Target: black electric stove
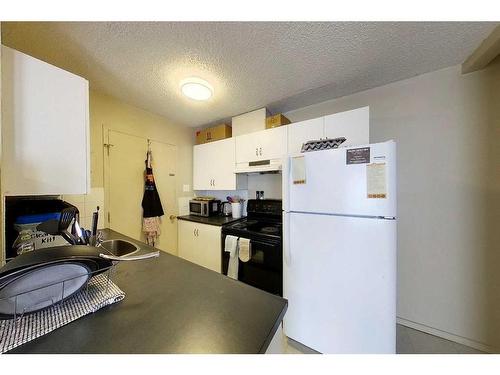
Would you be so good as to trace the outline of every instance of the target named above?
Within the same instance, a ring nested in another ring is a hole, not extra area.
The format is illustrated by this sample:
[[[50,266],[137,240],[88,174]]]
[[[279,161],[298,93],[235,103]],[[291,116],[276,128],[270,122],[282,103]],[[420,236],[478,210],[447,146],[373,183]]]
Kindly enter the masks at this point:
[[[240,238],[246,238],[250,240],[252,256],[248,262],[239,261],[238,272],[238,280],[282,297],[282,277],[283,273],[282,258],[282,201],[270,199],[258,200],[248,200],[247,209],[247,217],[237,222],[222,227],[222,272],[227,275],[229,260],[229,253],[225,252],[225,239],[228,234]]]

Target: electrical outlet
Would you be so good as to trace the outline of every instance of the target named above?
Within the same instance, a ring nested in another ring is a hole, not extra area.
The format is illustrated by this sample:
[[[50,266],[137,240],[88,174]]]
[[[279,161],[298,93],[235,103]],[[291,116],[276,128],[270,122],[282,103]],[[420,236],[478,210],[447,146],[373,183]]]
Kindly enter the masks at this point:
[[[190,185],[188,184],[184,184],[183,187],[183,192],[190,192],[191,190]]]

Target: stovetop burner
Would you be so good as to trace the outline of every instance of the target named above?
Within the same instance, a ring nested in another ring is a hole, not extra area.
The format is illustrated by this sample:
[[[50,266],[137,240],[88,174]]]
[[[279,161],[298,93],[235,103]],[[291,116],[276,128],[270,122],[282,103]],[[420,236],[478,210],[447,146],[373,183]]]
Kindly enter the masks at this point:
[[[248,217],[234,223],[223,226],[222,230],[223,234],[228,234],[245,237],[251,239],[257,239],[261,241],[281,241],[282,231],[282,204],[281,200],[249,200],[247,209]]]
[[[227,226],[225,226],[226,230],[225,231],[231,230],[235,230],[241,233],[246,233],[250,234],[254,233],[263,235],[268,236],[281,237],[282,227],[281,222],[273,221],[261,220],[247,219],[243,219],[243,220]]]
[[[250,220],[244,219],[244,220],[237,222],[236,223],[231,225],[232,228],[239,229],[245,229],[250,226],[255,224],[259,222],[256,220]]]
[[[272,234],[279,233],[279,228],[277,227],[267,226],[269,227],[262,227],[259,232]]]

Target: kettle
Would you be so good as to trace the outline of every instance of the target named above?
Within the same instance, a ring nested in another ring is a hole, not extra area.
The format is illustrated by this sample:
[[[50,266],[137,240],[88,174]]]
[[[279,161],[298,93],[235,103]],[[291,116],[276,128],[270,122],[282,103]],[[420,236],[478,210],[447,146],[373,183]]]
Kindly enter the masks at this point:
[[[220,212],[222,216],[231,216],[232,212],[232,207],[230,202],[228,201],[224,201],[226,202],[222,202],[220,206]]]

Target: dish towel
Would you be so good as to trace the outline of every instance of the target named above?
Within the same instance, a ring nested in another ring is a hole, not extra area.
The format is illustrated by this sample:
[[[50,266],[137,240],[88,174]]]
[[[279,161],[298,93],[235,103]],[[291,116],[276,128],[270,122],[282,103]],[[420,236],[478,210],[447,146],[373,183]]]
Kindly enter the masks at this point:
[[[238,258],[238,237],[230,235],[227,235],[225,239],[225,252],[229,252],[230,257],[229,262],[227,276],[236,280],[238,280],[238,269],[239,265]]]
[[[249,239],[244,238],[240,238],[239,241],[239,259],[243,262],[248,262],[250,259],[252,254],[251,253],[251,244]]]
[[[4,353],[14,348],[46,334],[79,318],[86,315],[97,311],[103,307],[120,301],[125,298],[125,293],[115,284],[111,281],[106,273],[91,278],[87,286],[80,291],[63,302],[31,314],[14,319],[4,320],[0,320],[0,353]]]

